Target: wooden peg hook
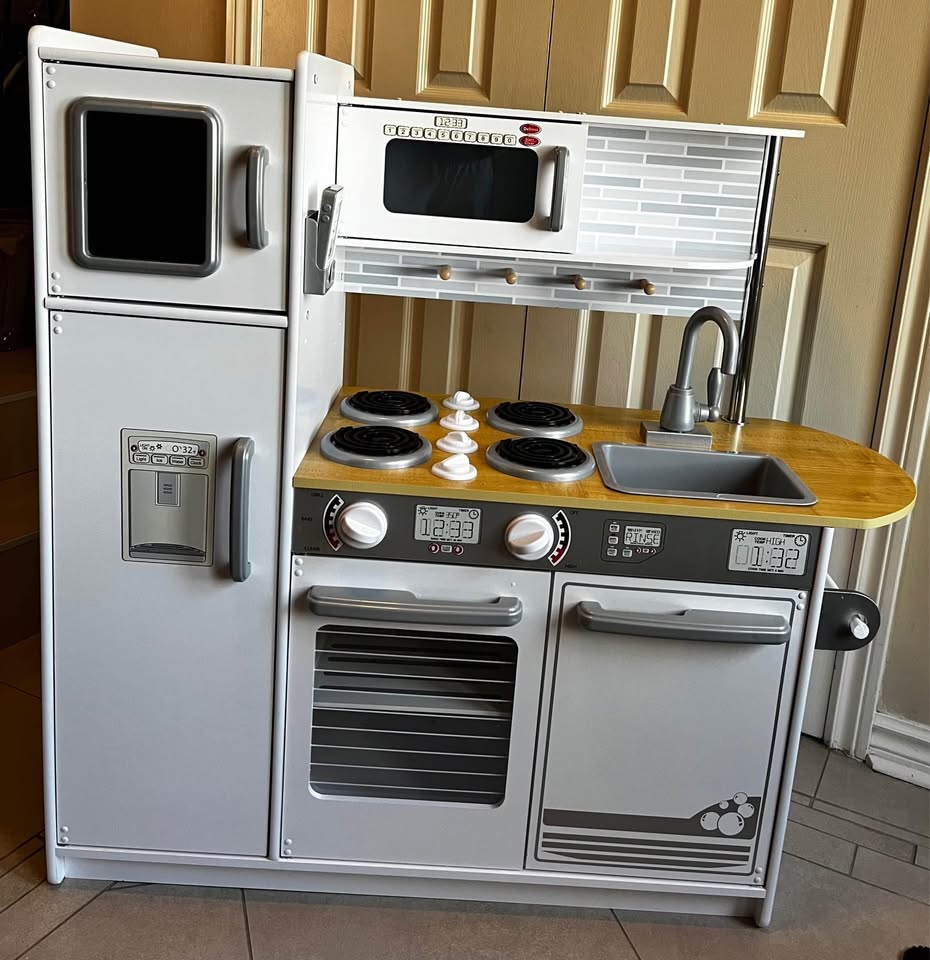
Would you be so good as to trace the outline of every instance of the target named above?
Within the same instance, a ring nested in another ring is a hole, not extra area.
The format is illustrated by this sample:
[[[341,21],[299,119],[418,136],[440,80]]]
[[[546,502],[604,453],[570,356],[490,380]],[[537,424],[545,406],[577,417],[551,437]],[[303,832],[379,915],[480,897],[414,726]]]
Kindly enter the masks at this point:
[[[517,283],[518,277],[517,273],[511,268],[508,268],[504,274],[504,279],[508,285],[513,285]]]
[[[573,281],[575,288],[580,291],[586,289],[587,285],[587,281],[583,276],[579,275],[574,275]]]
[[[651,296],[655,293],[656,287],[651,281],[645,278],[643,278],[636,281],[641,290],[647,295]]]
[[[437,274],[440,280],[446,281],[450,279],[452,275],[452,267],[449,265],[442,265],[437,269]]]

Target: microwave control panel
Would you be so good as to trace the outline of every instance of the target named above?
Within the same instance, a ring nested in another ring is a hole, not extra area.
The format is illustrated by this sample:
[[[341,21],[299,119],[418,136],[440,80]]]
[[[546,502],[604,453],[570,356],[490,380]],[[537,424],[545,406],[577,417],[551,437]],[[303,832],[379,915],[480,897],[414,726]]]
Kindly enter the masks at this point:
[[[122,501],[122,555],[124,560],[163,563],[209,566],[213,563],[214,515],[217,439],[214,435],[128,428],[121,431]]]

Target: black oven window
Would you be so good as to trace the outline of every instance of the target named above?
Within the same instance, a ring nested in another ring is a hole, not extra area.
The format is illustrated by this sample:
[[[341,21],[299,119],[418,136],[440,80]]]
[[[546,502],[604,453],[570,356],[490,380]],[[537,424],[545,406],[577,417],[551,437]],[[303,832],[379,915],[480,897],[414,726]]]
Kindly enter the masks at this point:
[[[199,116],[175,116],[151,112],[123,112],[89,109],[85,115],[84,148],[85,182],[84,192],[85,252],[86,258],[196,267],[205,266],[211,257],[211,227],[215,173],[212,169],[212,130],[206,118]]]
[[[535,214],[538,170],[537,153],[528,148],[427,140],[393,139],[387,143],[385,154],[384,205],[392,213],[523,223],[530,221]]]

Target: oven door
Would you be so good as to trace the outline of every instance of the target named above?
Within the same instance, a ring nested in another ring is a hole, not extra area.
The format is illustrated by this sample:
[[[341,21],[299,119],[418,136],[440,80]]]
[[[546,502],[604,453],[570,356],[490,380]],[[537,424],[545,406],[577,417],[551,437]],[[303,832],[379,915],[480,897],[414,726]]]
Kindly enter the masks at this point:
[[[551,575],[542,571],[507,571],[355,559],[306,557],[294,572],[290,623],[282,851],[284,857],[507,868],[522,867],[529,811],[530,787]]]
[[[556,575],[552,652],[548,664],[543,714],[549,721],[540,732],[541,773],[527,866],[535,869],[747,884],[764,878],[804,622],[804,594],[789,590],[591,577],[579,583],[577,576]]]
[[[54,82],[44,85],[49,276],[46,291],[54,296],[280,311],[285,310],[287,209],[289,170],[290,84],[285,81],[61,63],[54,66]]]
[[[339,235],[354,241],[375,240],[475,247],[513,251],[530,250],[572,253],[576,249],[586,134],[585,123],[542,119],[532,125],[539,130],[530,136],[521,132],[525,119],[346,105],[340,108],[337,179],[346,188]]]

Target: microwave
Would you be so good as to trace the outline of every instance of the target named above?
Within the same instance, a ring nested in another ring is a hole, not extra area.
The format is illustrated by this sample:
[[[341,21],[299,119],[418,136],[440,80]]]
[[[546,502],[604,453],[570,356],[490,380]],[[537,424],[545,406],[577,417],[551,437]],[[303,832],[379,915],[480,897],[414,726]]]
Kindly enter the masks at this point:
[[[350,242],[373,241],[482,248],[494,250],[574,253],[578,235],[587,124],[580,120],[551,119],[552,115],[533,115],[459,112],[447,106],[421,105],[376,106],[356,103],[340,105],[337,147],[337,181],[345,188],[339,235]]]

